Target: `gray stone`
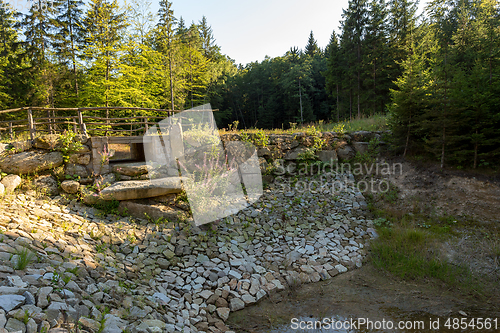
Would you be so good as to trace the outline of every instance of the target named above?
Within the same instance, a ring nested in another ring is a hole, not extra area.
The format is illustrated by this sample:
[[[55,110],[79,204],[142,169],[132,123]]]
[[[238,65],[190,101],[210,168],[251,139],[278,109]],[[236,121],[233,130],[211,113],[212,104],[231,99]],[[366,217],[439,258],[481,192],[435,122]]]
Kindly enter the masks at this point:
[[[0,159],[0,168],[3,172],[17,174],[24,174],[33,173],[55,168],[63,164],[63,158],[61,152],[51,152],[47,153],[35,152],[24,152],[19,154],[9,155]]]
[[[159,292],[155,292],[152,297],[157,300],[157,302],[161,305],[166,305],[170,302],[170,298],[164,294]]]
[[[90,163],[91,157],[90,159],[90,154],[71,154],[70,157],[69,162],[74,164],[87,165]]]
[[[284,158],[286,160],[296,160],[302,154],[306,153],[308,149],[306,148],[305,148],[300,147],[296,148],[287,152]]]
[[[22,333],[26,333],[26,326],[20,321],[14,318],[9,318],[5,326],[5,329],[10,332],[17,332],[21,331]]]
[[[33,318],[29,318],[27,323],[26,326],[26,333],[36,333],[37,331],[37,324]]]
[[[57,180],[52,176],[50,175],[45,175],[39,177],[34,180],[34,184],[35,186],[40,192],[45,194],[51,196],[57,195],[59,193],[58,184]]]
[[[104,328],[101,333],[122,333],[128,324],[128,322],[114,315],[108,314],[105,317],[105,321]]]
[[[20,295],[1,295],[0,298],[0,308],[1,308],[7,312],[8,312],[21,306],[25,301],[25,297]]]
[[[147,320],[143,320],[141,324],[137,327],[140,330],[148,330],[148,328],[152,328],[157,327],[161,329],[164,329],[166,325],[163,321],[153,319],[149,319]]]
[[[149,164],[148,166],[145,162],[138,162],[136,163],[125,163],[117,164],[113,166],[112,171],[117,173],[120,174],[133,177],[148,173],[152,168]]]
[[[85,317],[80,317],[79,322],[85,329],[90,330],[90,332],[98,332],[100,328],[100,324],[98,321]]]
[[[15,294],[20,295],[26,291],[26,288],[13,287],[5,286],[0,286],[0,295],[13,295]]]
[[[182,191],[181,181],[181,177],[171,177],[167,178],[139,181],[127,181],[117,182],[106,188],[101,191],[102,198],[105,200],[129,200],[153,197],[164,195],[171,193],[178,193]]]
[[[352,145],[357,153],[363,154],[367,152],[368,151],[369,143],[367,142],[353,142]]]
[[[49,286],[47,287],[43,287],[39,289],[38,296],[38,301],[37,306],[41,308],[44,308],[48,306],[49,304],[48,300],[48,296],[53,290],[53,288]]]
[[[26,290],[23,294],[23,295],[25,298],[25,304],[30,305],[34,305],[36,301],[35,298],[31,292],[27,291]]]
[[[245,303],[240,299],[238,298],[234,298],[230,300],[229,307],[232,312],[237,311],[242,309],[245,307]]]
[[[248,294],[243,294],[241,298],[246,305],[254,304],[256,301],[256,299],[252,296]]]
[[[65,171],[65,175],[74,176],[78,176],[84,178],[89,176],[88,172],[85,166],[84,166],[77,164],[68,163],[66,166]]]
[[[67,193],[73,194],[78,192],[80,185],[80,183],[76,181],[70,180],[66,180],[61,183],[61,188]]]
[[[354,151],[350,146],[346,145],[342,148],[338,148],[337,150],[337,154],[339,158],[343,161],[346,161],[351,159],[355,156],[355,152]]]
[[[337,154],[335,150],[323,150],[318,152],[318,158],[321,162],[326,163],[330,163],[332,167],[334,165],[335,165],[338,160],[338,158]]]

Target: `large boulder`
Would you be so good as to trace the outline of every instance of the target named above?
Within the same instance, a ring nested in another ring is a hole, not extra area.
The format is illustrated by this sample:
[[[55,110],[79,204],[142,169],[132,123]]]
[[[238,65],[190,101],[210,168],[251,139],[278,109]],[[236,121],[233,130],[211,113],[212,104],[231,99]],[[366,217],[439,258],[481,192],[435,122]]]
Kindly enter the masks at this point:
[[[57,180],[52,176],[50,175],[45,175],[39,177],[34,180],[34,184],[40,192],[42,192],[47,195],[52,196],[56,195],[59,193],[58,184]]]
[[[353,142],[352,145],[357,153],[364,154],[364,153],[368,152],[369,144],[368,142]]]
[[[347,161],[351,159],[355,156],[355,152],[350,146],[346,145],[344,147],[340,148],[337,149],[337,154],[339,158],[343,161]]]
[[[12,175],[8,175],[1,180],[1,183],[4,185],[6,194],[7,193],[12,192],[21,184],[22,180],[18,175],[14,175],[10,174]]]
[[[149,203],[140,203],[132,201],[123,201],[119,203],[118,211],[120,212],[138,218],[144,219],[146,216],[154,220],[158,220],[162,218],[166,219],[169,221],[177,221],[179,217],[185,215],[184,211],[179,209],[160,204]]]
[[[45,153],[37,151],[32,151],[28,152],[24,152],[17,154],[5,156],[0,161],[0,168],[2,172],[16,174],[29,174],[55,168],[63,164],[63,155],[59,152],[53,152]]]
[[[296,148],[287,152],[284,158],[286,159],[284,160],[297,160],[300,155],[306,153],[308,150],[308,148],[299,147],[297,148]]]
[[[78,176],[82,178],[84,178],[88,176],[89,175],[87,170],[86,167],[78,164],[74,164],[70,163],[66,165],[65,174],[65,175],[72,176]]]
[[[329,163],[332,165],[336,164],[338,162],[338,158],[337,154],[335,150],[322,150],[317,153],[318,157],[319,160],[324,163]]]
[[[165,178],[150,180],[126,181],[117,182],[102,190],[100,197],[105,200],[129,200],[147,198],[165,195],[171,193],[178,193],[182,191],[181,177],[170,177]]]

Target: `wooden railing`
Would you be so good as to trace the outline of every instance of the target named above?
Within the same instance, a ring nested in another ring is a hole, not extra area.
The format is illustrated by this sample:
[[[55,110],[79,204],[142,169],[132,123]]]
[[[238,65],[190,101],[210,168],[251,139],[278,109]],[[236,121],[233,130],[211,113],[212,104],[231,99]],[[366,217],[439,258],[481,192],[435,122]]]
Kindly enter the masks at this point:
[[[157,109],[134,107],[98,107],[64,108],[24,107],[15,109],[3,110],[0,111],[0,135],[3,136],[9,135],[12,141],[18,133],[29,132],[30,140],[34,140],[38,133],[47,133],[52,134],[68,130],[87,135],[89,134],[103,136],[115,135],[121,133],[128,136],[144,134],[148,130],[150,125],[154,125],[163,119],[182,111],[176,110]],[[205,111],[219,111],[217,110],[202,110]]]

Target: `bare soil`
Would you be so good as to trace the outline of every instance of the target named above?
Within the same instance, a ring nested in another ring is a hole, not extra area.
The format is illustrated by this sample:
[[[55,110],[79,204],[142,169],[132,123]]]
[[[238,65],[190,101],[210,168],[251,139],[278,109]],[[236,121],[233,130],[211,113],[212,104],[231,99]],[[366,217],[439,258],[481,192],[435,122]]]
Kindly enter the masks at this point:
[[[228,324],[237,332],[267,332],[280,325],[290,326],[290,318],[309,317],[318,319],[334,316],[341,316],[345,318],[368,318],[372,320],[390,319],[395,320],[426,320],[440,318],[442,323],[449,317],[461,317],[465,314],[469,317],[497,318],[500,323],[500,292],[497,287],[500,283],[500,187],[497,175],[474,174],[458,171],[443,171],[434,165],[425,165],[396,160],[389,163],[401,163],[403,172],[382,176],[373,174],[379,181],[386,179],[397,187],[397,198],[389,202],[378,200],[378,195],[372,192],[375,206],[391,211],[396,216],[407,214],[418,214],[429,221],[439,223],[444,219],[454,225],[454,232],[441,246],[441,255],[455,265],[466,265],[482,279],[482,296],[468,294],[461,290],[455,290],[438,281],[404,281],[373,267],[369,262],[361,268],[337,276],[330,280],[301,286],[269,297],[259,304],[231,314]],[[462,330],[462,332],[476,332],[481,330]],[[448,332],[442,326],[438,332]],[[292,332],[291,328],[282,332]],[[392,330],[376,330],[386,332]]]

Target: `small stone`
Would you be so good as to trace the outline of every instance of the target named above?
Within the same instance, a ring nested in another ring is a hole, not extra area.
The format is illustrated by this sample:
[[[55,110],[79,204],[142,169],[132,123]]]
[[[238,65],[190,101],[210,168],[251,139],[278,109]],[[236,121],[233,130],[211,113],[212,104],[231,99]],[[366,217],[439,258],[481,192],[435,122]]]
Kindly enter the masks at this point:
[[[244,308],[245,307],[245,303],[240,299],[238,298],[234,298],[230,300],[230,302],[229,307],[232,312],[240,310]]]
[[[38,301],[37,306],[41,308],[44,308],[48,306],[49,304],[48,300],[48,296],[53,290],[53,288],[49,286],[47,287],[43,287],[39,289],[38,296]]]
[[[79,322],[83,327],[92,332],[98,332],[100,328],[100,323],[95,320],[85,317],[80,317]]]
[[[14,318],[9,318],[5,326],[5,329],[10,332],[16,332],[21,331],[22,333],[26,333],[26,328],[25,324],[18,320]]]
[[[76,181],[72,180],[66,180],[61,183],[61,187],[66,193],[73,194],[78,192],[80,185],[80,183]]]
[[[228,318],[230,313],[230,309],[226,307],[219,307],[221,308],[217,308],[216,310],[219,317],[220,318],[224,321],[226,321]]]
[[[339,264],[335,266],[335,269],[340,273],[348,272],[347,271],[348,269],[344,266],[340,264]]]
[[[243,300],[246,305],[254,304],[256,301],[256,299],[252,296],[248,294],[243,294],[245,295],[242,295],[241,299]]]

